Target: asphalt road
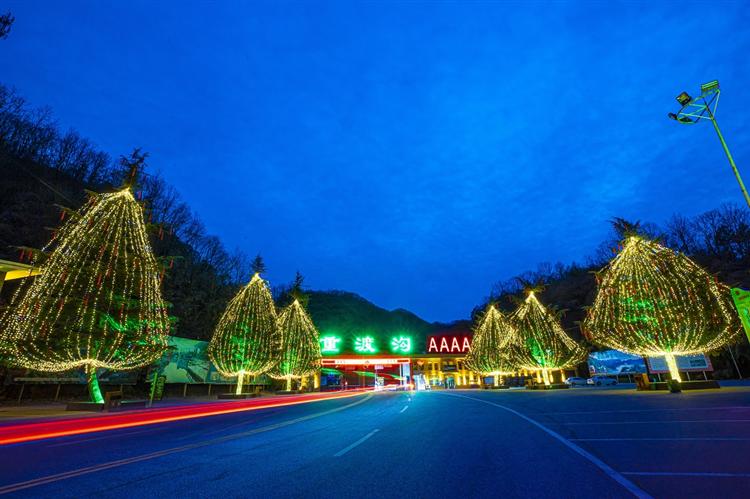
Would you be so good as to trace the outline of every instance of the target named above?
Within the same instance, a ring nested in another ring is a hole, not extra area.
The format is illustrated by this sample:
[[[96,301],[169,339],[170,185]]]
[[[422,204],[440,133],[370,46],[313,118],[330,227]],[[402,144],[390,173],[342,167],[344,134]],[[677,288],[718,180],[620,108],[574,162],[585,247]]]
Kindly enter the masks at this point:
[[[700,393],[635,393],[632,389],[580,389],[550,392],[502,391],[392,392],[98,433],[0,447],[0,493],[13,497],[220,497],[224,499],[238,497],[414,498],[471,497],[536,498],[639,497],[750,497],[750,389],[732,388]]]

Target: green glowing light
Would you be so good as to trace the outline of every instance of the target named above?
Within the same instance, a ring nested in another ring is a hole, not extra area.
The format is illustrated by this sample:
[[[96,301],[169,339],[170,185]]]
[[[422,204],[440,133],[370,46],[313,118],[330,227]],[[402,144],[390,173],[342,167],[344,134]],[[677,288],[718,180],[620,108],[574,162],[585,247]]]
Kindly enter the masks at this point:
[[[366,336],[362,337],[355,337],[354,349],[356,352],[363,353],[376,353],[377,351],[375,347],[375,339],[371,336]]]
[[[390,344],[391,346],[391,351],[395,353],[402,353],[407,354],[412,352],[413,345],[412,340],[410,336],[401,335],[392,337]]]
[[[340,347],[337,345],[342,341],[340,337],[335,335],[327,335],[321,337],[319,341],[321,342],[321,354],[332,354],[340,352]]]

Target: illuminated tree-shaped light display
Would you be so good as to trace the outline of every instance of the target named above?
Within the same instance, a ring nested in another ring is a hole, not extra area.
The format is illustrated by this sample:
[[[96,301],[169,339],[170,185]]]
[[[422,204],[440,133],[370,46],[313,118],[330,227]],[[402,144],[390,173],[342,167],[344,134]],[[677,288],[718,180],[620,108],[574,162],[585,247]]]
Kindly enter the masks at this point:
[[[516,330],[516,335],[508,346],[509,353],[513,364],[519,368],[535,371],[541,371],[545,386],[550,384],[550,370],[558,369],[562,370],[573,367],[585,359],[586,351],[565,333],[556,315],[545,308],[537,298],[534,290],[528,290],[526,299],[519,306],[510,318]]]
[[[687,257],[662,246],[653,240],[631,233],[627,234],[619,253],[597,276],[599,286],[597,296],[583,324],[584,333],[593,341],[601,345],[641,356],[664,356],[673,380],[681,381],[674,355],[697,353],[714,350],[734,341],[741,331],[739,322],[731,307],[731,295],[728,289]]]
[[[292,380],[308,376],[315,373],[321,366],[321,353],[319,339],[319,333],[298,298],[294,298],[291,304],[284,308],[279,316],[279,326],[281,334],[281,343],[280,354],[276,365],[270,374],[274,378],[286,380],[286,390],[290,391],[292,387]]]
[[[279,332],[274,302],[266,283],[256,271],[248,284],[242,288],[230,302],[219,320],[208,348],[208,355],[219,371],[226,376],[237,376],[236,394],[241,395],[245,376],[265,373],[274,365],[279,342]],[[260,270],[260,266],[254,265],[254,269]]]
[[[471,370],[489,376],[495,376],[497,382],[497,376],[514,371],[514,369],[510,364],[508,353],[505,348],[515,334],[514,328],[504,315],[499,311],[494,304],[490,304],[478,320],[474,333],[470,349],[465,360],[466,367]]]
[[[92,402],[103,402],[96,372],[97,368],[125,370],[147,365],[160,357],[167,345],[169,322],[166,305],[161,296],[160,285],[161,266],[155,259],[148,240],[142,207],[134,198],[130,186],[113,193],[92,195],[87,205],[73,214],[44,251],[51,251],[42,266],[42,273],[18,291],[0,324],[0,347],[10,361],[19,366],[47,372],[56,372],[79,368],[85,369]]]

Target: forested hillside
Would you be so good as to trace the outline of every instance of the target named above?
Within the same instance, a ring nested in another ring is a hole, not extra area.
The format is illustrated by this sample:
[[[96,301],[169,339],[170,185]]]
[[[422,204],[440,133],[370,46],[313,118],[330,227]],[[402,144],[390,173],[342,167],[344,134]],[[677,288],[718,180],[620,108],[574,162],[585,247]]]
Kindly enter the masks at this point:
[[[646,223],[640,225],[644,233],[659,240],[668,247],[686,254],[728,286],[750,289],[750,213],[746,208],[733,205],[726,205],[691,218],[676,214],[662,226]],[[484,309],[488,300],[495,300],[504,310],[512,311],[516,300],[522,297],[522,283],[543,284],[544,290],[539,296],[543,302],[559,309],[562,313],[562,323],[568,334],[577,340],[584,341],[579,326],[585,315],[585,309],[592,304],[596,294],[594,272],[600,270],[617,252],[620,238],[613,227],[611,237],[597,248],[584,265],[574,264],[568,265],[543,263],[534,271],[527,271],[513,278],[501,281],[494,285],[492,295],[474,309],[472,316]],[[750,376],[750,345],[743,335],[740,342],[732,349],[743,375]],[[726,376],[737,376],[727,351],[723,350],[712,356],[716,369],[725,371]]]
[[[0,85],[0,228],[0,258],[17,261],[21,254],[20,247],[43,249],[62,220],[62,207],[76,209],[86,200],[86,190],[107,191],[121,185],[123,172],[121,162],[100,151],[89,141],[72,130],[63,133],[55,122],[50,111],[31,107],[13,90]],[[201,222],[173,189],[160,176],[148,175],[148,168],[139,180],[138,193],[144,204],[152,235],[153,250],[166,266],[163,283],[164,298],[172,304],[170,312],[177,320],[173,333],[186,337],[207,339],[219,314],[236,289],[237,284],[248,280],[250,265],[245,253],[227,251],[217,237],[209,235]],[[0,303],[6,304],[17,283],[9,282],[4,286]],[[131,155],[143,154],[136,150]]]
[[[23,247],[42,249],[49,241],[55,228],[61,224],[62,208],[79,208],[86,200],[86,190],[109,191],[121,184],[123,170],[119,160],[115,160],[73,131],[61,132],[49,110],[32,108],[12,90],[0,85],[0,252],[0,259],[18,260]],[[200,220],[161,177],[149,175],[147,170],[142,176],[138,190],[146,208],[152,234],[153,250],[165,262],[164,297],[172,304],[171,313],[177,320],[173,334],[189,338],[208,339],[219,315],[238,287],[249,279],[250,260],[243,251],[228,252],[217,237],[207,234]],[[352,293],[312,291],[309,302],[311,315],[320,329],[359,332],[367,329],[376,334],[405,329],[420,334],[443,326],[429,324],[406,310],[387,311]],[[18,283],[9,281],[3,288],[0,305],[6,305]],[[277,290],[285,287],[275,282]],[[135,150],[135,156],[143,154]]]
[[[55,227],[61,223],[61,207],[78,208],[86,199],[86,190],[105,191],[120,185],[123,172],[120,160],[112,158],[72,130],[62,132],[49,110],[31,107],[13,90],[0,86],[0,259],[18,260],[21,247],[42,248],[49,240]],[[148,169],[140,181],[139,194],[145,205],[153,236],[154,251],[165,263],[164,296],[172,305],[171,314],[178,319],[173,334],[207,340],[220,313],[237,288],[249,278],[250,260],[243,251],[228,252],[218,238],[207,233],[200,220],[162,177],[148,174]],[[665,244],[690,256],[729,286],[750,287],[750,216],[748,209],[727,205],[691,218],[676,215],[661,227],[647,223],[642,226],[649,234],[660,237]],[[611,238],[592,250],[593,254],[585,264],[542,264],[536,269],[496,284],[490,297],[508,311],[514,306],[511,298],[520,296],[520,281],[545,284],[546,289],[540,296],[543,302],[563,310],[563,325],[572,337],[582,340],[578,325],[595,296],[595,282],[592,272],[601,268],[614,254],[619,239],[613,230]],[[311,291],[309,302],[311,316],[321,331],[351,335],[356,333],[389,334],[398,330],[408,331],[418,336],[451,326],[427,323],[406,310],[385,311],[353,293]],[[750,347],[744,339],[734,350],[744,375],[750,375]],[[0,296],[0,306],[6,305],[16,284],[7,282]],[[714,359],[719,369],[732,369],[725,352]],[[452,326],[464,330],[469,323],[459,322]],[[486,300],[474,309],[472,317],[485,306]]]
[[[449,325],[437,323],[428,323],[407,310],[399,309],[390,311],[380,308],[354,293],[339,291],[311,291],[309,295],[309,310],[312,318],[322,334],[335,334],[343,338],[347,345],[351,344],[352,338],[357,335],[370,335],[380,339],[380,346],[384,345],[383,341],[395,334],[408,334],[415,340],[414,351],[424,351],[424,338],[427,334],[448,328]],[[467,331],[471,325],[466,321],[459,321],[453,325]]]

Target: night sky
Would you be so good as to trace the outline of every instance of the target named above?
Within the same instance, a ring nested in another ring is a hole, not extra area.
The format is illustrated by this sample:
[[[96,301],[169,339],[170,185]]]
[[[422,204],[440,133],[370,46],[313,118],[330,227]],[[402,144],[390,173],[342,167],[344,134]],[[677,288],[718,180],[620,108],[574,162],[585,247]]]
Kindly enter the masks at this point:
[[[547,262],[583,261],[608,234],[612,216],[661,223],[675,213],[694,215],[727,202],[742,203],[741,195],[710,123],[682,127],[665,116],[678,108],[674,98],[682,89],[697,95],[700,83],[719,78],[724,91],[717,116],[737,162],[750,179],[750,3],[588,3],[252,2],[61,2],[15,1],[0,3],[0,11],[11,10],[17,19],[8,40],[0,41],[0,82],[13,86],[34,105],[50,105],[63,128],[73,127],[115,157],[139,145],[150,153],[151,171],[163,174],[226,246],[264,255],[272,284],[288,282],[299,268],[313,289],[341,289],[355,292],[385,308],[407,308],[427,320],[463,319],[489,292],[492,284]]]

